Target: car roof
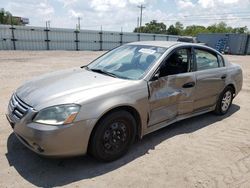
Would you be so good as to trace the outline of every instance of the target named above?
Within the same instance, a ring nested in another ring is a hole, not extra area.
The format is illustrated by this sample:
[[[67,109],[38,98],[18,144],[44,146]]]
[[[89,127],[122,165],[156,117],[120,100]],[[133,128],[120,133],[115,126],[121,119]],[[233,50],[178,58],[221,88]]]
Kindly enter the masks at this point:
[[[168,48],[181,42],[171,41],[137,41],[139,42],[133,42],[128,44],[131,45],[142,45],[155,46]]]
[[[137,42],[127,43],[127,45],[139,45],[152,46],[168,48],[175,46],[176,47],[188,46],[199,47],[209,50],[210,50],[216,53],[220,54],[219,52],[212,48],[203,44],[197,43],[180,42],[176,41],[139,41]]]
[[[194,46],[205,46],[203,45],[192,43],[183,42],[173,41],[139,41],[137,42],[128,43],[128,45],[142,45],[155,46],[159,47],[170,48],[170,47],[178,45],[179,46],[185,45]]]

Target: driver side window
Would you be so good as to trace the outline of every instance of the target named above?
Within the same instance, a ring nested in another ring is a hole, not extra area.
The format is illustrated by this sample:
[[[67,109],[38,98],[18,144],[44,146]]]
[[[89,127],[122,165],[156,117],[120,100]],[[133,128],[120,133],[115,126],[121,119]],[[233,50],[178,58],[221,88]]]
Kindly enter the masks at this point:
[[[190,59],[191,50],[188,48],[185,48],[177,50],[166,59],[161,66],[160,71],[160,77],[164,77],[169,75],[173,75],[183,73],[189,72],[190,71],[190,67],[191,57]]]

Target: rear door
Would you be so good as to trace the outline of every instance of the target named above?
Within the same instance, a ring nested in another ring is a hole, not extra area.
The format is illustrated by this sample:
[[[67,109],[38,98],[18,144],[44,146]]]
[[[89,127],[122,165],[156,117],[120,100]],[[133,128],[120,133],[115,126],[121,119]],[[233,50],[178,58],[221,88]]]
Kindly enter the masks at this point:
[[[224,63],[222,57],[221,59],[220,55],[208,49],[204,48],[194,48],[195,60],[196,69],[195,73],[196,81],[196,89],[194,101],[194,111],[199,111],[210,107],[216,104],[218,97],[224,88],[225,86],[225,80],[227,76],[226,68],[224,67]]]
[[[149,119],[149,126],[150,126],[166,121],[166,122],[174,120],[177,116],[193,112],[194,89],[195,87],[196,81],[194,73],[192,71],[193,64],[191,52],[191,48],[181,48],[174,51],[164,60],[159,68],[159,72],[155,73],[159,75],[154,79],[148,83],[149,91],[150,96],[149,97],[150,110]]]

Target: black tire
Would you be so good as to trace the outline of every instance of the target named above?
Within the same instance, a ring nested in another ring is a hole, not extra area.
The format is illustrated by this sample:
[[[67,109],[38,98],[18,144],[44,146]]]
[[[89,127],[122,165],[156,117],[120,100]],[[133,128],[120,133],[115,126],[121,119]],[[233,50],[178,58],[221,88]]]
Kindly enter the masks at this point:
[[[90,144],[90,153],[98,160],[106,162],[113,161],[123,156],[128,150],[131,144],[134,142],[136,134],[136,122],[133,116],[127,111],[122,110],[120,111],[116,111],[110,113],[100,120],[91,137]]]
[[[217,102],[216,108],[214,112],[216,113],[214,114],[221,115],[225,115],[227,113],[231,106],[233,100],[234,90],[231,86],[227,86],[223,91],[219,97],[218,101]],[[225,99],[226,95],[228,95],[228,99],[230,94],[231,98],[225,101]],[[227,105],[224,105],[224,103],[227,103]]]

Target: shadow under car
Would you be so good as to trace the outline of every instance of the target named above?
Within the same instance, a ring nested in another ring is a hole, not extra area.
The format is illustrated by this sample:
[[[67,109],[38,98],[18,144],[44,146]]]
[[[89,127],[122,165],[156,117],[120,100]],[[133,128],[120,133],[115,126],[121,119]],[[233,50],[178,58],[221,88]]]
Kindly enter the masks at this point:
[[[165,128],[161,129],[146,136],[141,140],[134,144],[126,155],[120,159],[110,163],[101,163],[88,156],[75,157],[63,159],[51,159],[42,157],[34,153],[21,144],[13,133],[8,137],[7,146],[8,151],[6,155],[9,165],[14,167],[21,176],[35,186],[44,187],[48,187],[61,186],[84,179],[93,178],[117,169],[141,156],[145,155],[149,150],[153,150],[160,143],[170,138],[178,135],[192,133],[205,127],[229,117],[241,108],[237,105],[233,104],[226,115],[222,116],[217,116],[212,113],[209,113],[181,121],[173,124]]]

